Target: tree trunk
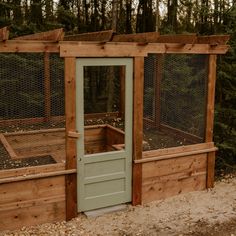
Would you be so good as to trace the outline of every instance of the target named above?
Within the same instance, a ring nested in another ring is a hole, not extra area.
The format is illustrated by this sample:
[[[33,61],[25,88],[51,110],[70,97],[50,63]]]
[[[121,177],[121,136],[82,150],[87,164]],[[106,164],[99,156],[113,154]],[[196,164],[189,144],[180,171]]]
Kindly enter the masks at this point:
[[[160,22],[159,6],[159,0],[156,0],[156,12],[155,17],[156,15],[156,20],[155,31],[158,32],[159,32]]]
[[[131,23],[132,19],[132,1],[130,0],[126,0],[126,24],[125,33],[127,34],[132,33],[132,27]]]
[[[53,21],[53,2],[52,0],[49,0],[45,1],[45,9],[46,17],[46,21]]]
[[[21,0],[14,0],[13,2],[14,6],[13,11],[13,16],[14,22],[18,25],[22,24],[23,22],[23,20],[21,8]]]
[[[112,5],[112,20],[111,27],[113,31],[117,31],[117,26],[118,10],[118,2],[117,0],[113,0]]]
[[[31,3],[31,22],[36,24],[39,29],[41,28],[43,22],[42,11],[42,5],[41,0],[32,0]]]

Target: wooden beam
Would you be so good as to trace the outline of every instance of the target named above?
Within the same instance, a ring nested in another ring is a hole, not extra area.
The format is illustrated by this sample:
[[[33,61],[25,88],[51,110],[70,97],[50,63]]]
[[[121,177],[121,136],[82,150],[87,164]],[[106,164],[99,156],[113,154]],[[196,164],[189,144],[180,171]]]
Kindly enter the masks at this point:
[[[115,42],[136,42],[149,43],[153,43],[157,42],[158,37],[159,39],[160,34],[157,32],[146,32],[146,33],[128,34],[126,34],[114,35],[112,41]]]
[[[211,152],[209,152],[207,156],[207,174],[206,187],[208,188],[212,188],[214,187],[214,183],[215,167],[215,151]]]
[[[12,159],[17,158],[17,154],[15,152],[12,147],[6,139],[4,135],[2,134],[0,134],[0,141],[4,147],[5,149],[8,153]]]
[[[157,40],[156,42],[159,43],[172,43],[189,44],[193,44],[197,41],[197,37],[196,34],[183,34],[179,35],[160,35],[160,36]]]
[[[218,149],[215,147],[211,147],[213,148],[198,150],[192,151],[180,153],[166,154],[167,155],[152,157],[146,158],[139,160],[134,160],[135,163],[144,163],[157,161],[170,159],[179,157],[190,156],[205,153],[211,153],[216,151]]]
[[[52,30],[50,31],[37,33],[29,35],[22,36],[14,38],[13,40],[40,40],[53,41],[57,42],[63,40],[64,36],[64,32],[63,28],[61,28],[59,29]]]
[[[151,158],[153,157],[166,155],[178,153],[182,153],[194,151],[206,149],[209,149],[214,148],[214,143],[212,142],[208,142],[210,143],[203,143],[190,145],[184,146],[175,147],[162,149],[148,151],[144,151],[143,154],[143,158]]]
[[[208,142],[212,142],[213,138],[213,134],[214,116],[214,109],[215,93],[216,75],[216,64],[217,56],[215,55],[209,55],[209,60],[208,67],[209,65],[208,72],[208,81],[207,98],[207,102],[206,121],[206,126],[205,141]]]
[[[107,42],[111,41],[114,31],[112,30],[109,30],[105,31],[93,32],[80,34],[72,35],[68,35],[64,37],[64,41],[94,41]]]
[[[8,40],[4,42],[1,42],[0,40],[0,52],[7,53],[13,52],[14,53],[25,53],[29,52],[30,53],[47,52],[58,53],[59,51],[59,44],[54,42],[26,40]]]
[[[55,171],[60,170],[64,170],[65,168],[65,164],[63,163],[57,163],[55,164],[46,165],[36,166],[26,167],[14,169],[5,170],[1,170],[0,173],[0,179],[2,179],[10,177],[15,177],[32,175],[40,173],[46,173]]]
[[[207,97],[207,101],[206,122],[206,126],[205,141],[208,142],[212,142],[213,138],[214,115],[214,108],[215,94],[216,74],[216,68],[217,56],[215,55],[209,55],[209,60],[208,67],[209,65],[208,72],[208,84],[207,93],[208,93]],[[214,186],[214,182],[215,162],[215,152],[212,152],[208,154],[207,161],[207,188],[211,188]]]
[[[75,169],[72,169],[68,170],[60,170],[44,173],[37,173],[30,175],[26,175],[10,177],[2,179],[0,179],[0,184],[7,183],[17,182],[22,181],[36,179],[46,178],[49,177],[65,175],[69,175],[72,174],[77,173],[77,170]]]
[[[229,35],[211,35],[209,36],[198,36],[197,38],[197,42],[195,43],[204,44],[209,44],[214,46],[215,45],[224,45],[229,41],[230,37]]]
[[[50,53],[46,52],[44,54],[44,99],[45,105],[44,103],[45,109],[45,120],[46,122],[50,121],[51,115],[51,94],[50,73]]]
[[[109,42],[104,44],[93,42],[60,42],[60,56],[63,57],[140,57],[147,56],[148,53],[158,53],[162,54],[164,53],[187,54],[225,54],[228,49],[228,45],[220,45],[213,47],[207,44],[178,44],[170,43],[172,44],[160,43],[156,43],[142,44],[130,42],[123,43],[113,42]]]
[[[133,102],[134,100],[133,109],[133,160],[137,160],[142,159],[142,153],[143,129],[143,106],[144,72],[144,57],[138,57],[134,58],[134,81]],[[141,204],[142,202],[142,165],[140,164],[133,164],[133,182],[132,189],[133,187],[132,200],[132,204],[134,205]]]
[[[76,162],[77,164],[76,156],[77,158],[76,145],[76,140],[67,136],[68,131],[75,131],[76,127],[75,120],[75,115],[76,110],[75,106],[76,80],[76,59],[72,57],[70,58],[65,58],[65,101],[66,123],[66,170],[73,169],[77,168]],[[66,219],[69,220],[77,216],[77,174],[71,174],[66,176]]]
[[[5,41],[9,39],[9,31],[7,27],[4,27],[0,29],[0,41]]]

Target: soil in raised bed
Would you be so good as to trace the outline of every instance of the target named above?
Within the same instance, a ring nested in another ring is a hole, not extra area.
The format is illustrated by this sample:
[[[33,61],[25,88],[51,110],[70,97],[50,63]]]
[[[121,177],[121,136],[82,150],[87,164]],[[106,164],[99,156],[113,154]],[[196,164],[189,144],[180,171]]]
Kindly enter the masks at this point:
[[[57,163],[56,162],[50,155],[47,155],[39,157],[33,157],[18,159],[13,160],[8,154],[3,145],[0,142],[0,170],[13,169],[25,167],[36,166],[51,164]]]
[[[177,134],[171,133],[163,132],[156,129],[144,129],[143,138],[145,142],[143,146],[143,151],[154,150],[180,146],[189,145],[193,144],[193,142],[190,142],[184,138],[176,135]]]

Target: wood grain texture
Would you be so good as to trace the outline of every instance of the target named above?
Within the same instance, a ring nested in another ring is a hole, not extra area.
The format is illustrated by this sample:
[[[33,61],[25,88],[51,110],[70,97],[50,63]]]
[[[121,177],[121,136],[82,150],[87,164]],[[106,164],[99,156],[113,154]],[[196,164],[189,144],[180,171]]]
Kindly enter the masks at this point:
[[[145,32],[145,33],[127,34],[114,35],[112,39],[113,42],[141,42],[145,43],[156,42],[160,35],[158,32]]]
[[[144,72],[144,58],[142,57],[137,57],[135,58],[134,59],[134,73],[133,102],[134,100],[133,107],[133,160],[137,160],[142,158],[142,153],[143,131],[143,106]],[[134,164],[133,162],[133,182],[132,186],[133,190],[132,197],[132,204],[134,205],[141,204],[142,190],[142,165],[140,164]]]
[[[156,150],[147,151],[143,152],[143,158],[149,158],[161,156],[166,155],[175,154],[179,154],[187,152],[197,151],[205,149],[209,149],[214,148],[214,144],[213,142],[209,142],[207,143],[195,144],[191,145],[175,147],[162,149]]]
[[[63,163],[58,163],[56,164],[45,165],[39,166],[27,167],[15,169],[5,170],[1,170],[0,173],[0,179],[3,179],[11,177],[18,177],[32,175],[42,173],[49,173],[49,172],[65,170],[65,164]]]
[[[1,42],[0,40],[0,52],[12,52],[16,53],[23,52],[28,53],[26,52],[33,53],[47,52],[58,53],[59,51],[59,44],[57,43],[45,41],[19,40],[8,40],[4,42]]]
[[[113,30],[106,30],[108,31],[103,31],[93,32],[78,34],[65,36],[64,39],[66,41],[94,41],[107,42],[111,40],[114,32]]]
[[[207,142],[211,142],[213,139],[213,133],[214,115],[214,109],[215,93],[216,75],[216,64],[217,56],[215,55],[209,55],[209,59],[208,78],[207,100],[206,122],[206,126],[205,141]]]
[[[207,180],[206,182],[207,188],[213,188],[214,186],[215,164],[215,152],[210,152],[209,154],[208,152],[207,161]]]
[[[70,131],[75,132],[76,130],[75,118],[76,114],[75,101],[76,85],[75,87],[76,79],[75,75],[76,71],[76,59],[72,57],[73,58],[65,58],[65,103],[66,125],[66,134]],[[69,220],[77,216],[77,174],[66,175],[66,219]],[[76,169],[77,167],[76,160],[77,156],[76,145],[76,139],[71,138],[66,135],[66,165],[66,169]]]
[[[62,221],[65,220],[65,202],[64,198],[56,198],[54,197],[53,201],[49,202],[46,199],[44,202],[39,200],[32,201],[24,207],[24,202],[17,203],[18,207],[16,208],[11,207],[10,209],[8,207],[0,209],[0,219],[1,217],[0,226],[0,231],[5,230],[12,230],[19,229],[24,226],[29,226],[36,225],[44,223],[54,223],[58,221]]]
[[[42,40],[52,41],[59,42],[57,41],[63,40],[64,36],[64,32],[63,28],[58,29],[52,30],[46,32],[42,32],[29,35],[22,36],[14,38],[14,40],[37,40],[44,41]]]
[[[7,27],[2,27],[4,28],[0,28],[0,41],[4,41],[8,40],[9,36],[9,31]]]
[[[60,56],[63,57],[140,57],[147,56],[148,53],[157,53],[164,54],[162,53],[191,54],[225,54],[230,46],[227,45],[219,45],[212,47],[208,44],[197,44],[163,43],[154,43],[142,44],[130,42],[109,42],[104,44],[100,44],[95,42],[67,42],[63,41],[65,42],[60,42]],[[1,52],[1,46],[0,49]]]
[[[64,176],[52,176],[39,179],[23,180],[23,181],[7,183],[2,183],[0,186],[0,230],[13,229],[17,229],[22,227],[27,226],[49,222],[61,221],[65,219],[65,180]]]
[[[207,157],[207,153],[201,154],[184,157],[180,157],[172,159],[152,162],[144,163],[142,167],[143,168],[142,185],[142,202],[145,203],[156,200],[162,199],[185,192],[195,191],[198,190],[202,190],[206,188],[206,179]]]

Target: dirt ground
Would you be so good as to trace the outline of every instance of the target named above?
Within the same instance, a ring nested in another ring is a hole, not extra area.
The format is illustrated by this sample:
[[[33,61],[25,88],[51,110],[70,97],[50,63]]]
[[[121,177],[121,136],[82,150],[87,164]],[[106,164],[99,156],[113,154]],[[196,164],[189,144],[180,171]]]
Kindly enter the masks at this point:
[[[184,236],[189,235],[198,236],[202,235],[227,236],[236,236],[236,176],[231,175],[216,182],[214,189],[204,191],[182,194],[165,200],[152,202],[143,206],[137,206],[135,207],[128,205],[126,210],[107,214],[94,218],[88,218],[82,214],[76,218],[68,222],[60,222],[53,224],[46,224],[30,227],[24,227],[20,230],[16,231],[7,231],[0,233],[1,236],[9,236],[54,235],[62,236],[65,235],[75,236],[79,235],[92,236],[98,235],[125,236],[131,235],[142,236],[150,235],[157,236],[166,236],[173,235]]]

